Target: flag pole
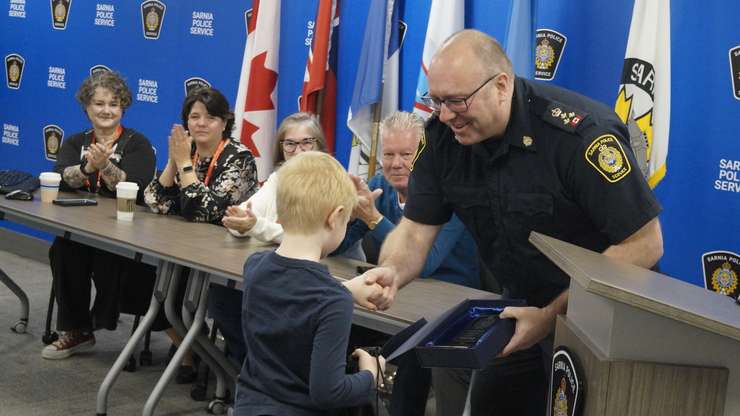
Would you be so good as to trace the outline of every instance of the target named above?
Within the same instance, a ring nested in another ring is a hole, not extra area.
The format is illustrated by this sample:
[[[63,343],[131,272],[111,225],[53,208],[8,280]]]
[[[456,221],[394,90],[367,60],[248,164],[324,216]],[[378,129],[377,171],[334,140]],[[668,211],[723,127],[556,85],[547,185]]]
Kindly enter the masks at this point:
[[[378,138],[380,122],[380,114],[382,105],[382,101],[377,103],[373,104],[373,116],[370,154],[368,164],[368,180],[374,176],[376,168],[378,145]]]
[[[315,108],[316,114],[318,117],[319,121],[321,120],[325,90],[322,88],[318,93],[316,99],[316,104]]]

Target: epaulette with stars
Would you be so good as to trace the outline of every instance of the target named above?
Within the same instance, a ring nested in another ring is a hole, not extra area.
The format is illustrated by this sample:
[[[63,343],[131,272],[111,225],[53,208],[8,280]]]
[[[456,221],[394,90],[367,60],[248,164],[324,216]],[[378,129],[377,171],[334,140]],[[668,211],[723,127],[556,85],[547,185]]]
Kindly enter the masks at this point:
[[[589,113],[561,104],[552,100],[541,114],[542,119],[548,123],[560,129],[570,133],[575,133],[578,128],[589,115]]]

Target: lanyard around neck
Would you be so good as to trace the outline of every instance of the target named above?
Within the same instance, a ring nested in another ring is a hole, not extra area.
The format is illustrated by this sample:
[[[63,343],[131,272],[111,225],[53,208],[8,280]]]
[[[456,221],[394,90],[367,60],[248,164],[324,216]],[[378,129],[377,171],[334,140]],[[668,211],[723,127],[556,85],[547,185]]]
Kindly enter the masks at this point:
[[[222,139],[212,157],[205,177],[203,183],[207,186],[209,185],[210,179],[214,169],[216,162],[220,156],[223,151],[227,141],[226,139]],[[193,166],[197,166],[199,159],[199,155],[197,149],[194,155],[192,161]]]
[[[95,189],[92,189],[89,179],[86,179],[86,185],[90,192],[98,192],[101,186],[101,173],[99,169],[96,174],[96,185]],[[110,143],[112,145],[117,142],[121,135],[123,131],[123,127],[119,124],[116,128],[115,133],[114,131],[113,137]],[[94,130],[93,129],[92,136],[91,145],[96,144],[97,140]]]

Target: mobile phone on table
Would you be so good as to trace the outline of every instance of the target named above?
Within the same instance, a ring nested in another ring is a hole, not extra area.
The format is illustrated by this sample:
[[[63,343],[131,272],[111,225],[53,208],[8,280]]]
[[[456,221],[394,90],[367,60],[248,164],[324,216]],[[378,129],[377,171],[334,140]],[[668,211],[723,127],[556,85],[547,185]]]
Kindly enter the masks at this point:
[[[52,200],[53,204],[61,206],[93,206],[98,204],[97,200],[82,198],[59,198]]]

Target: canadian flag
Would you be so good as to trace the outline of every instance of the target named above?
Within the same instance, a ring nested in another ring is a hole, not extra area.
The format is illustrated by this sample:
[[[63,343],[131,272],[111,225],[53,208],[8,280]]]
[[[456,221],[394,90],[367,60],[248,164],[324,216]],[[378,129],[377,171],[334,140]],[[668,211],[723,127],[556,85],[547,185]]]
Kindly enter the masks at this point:
[[[266,1],[254,0],[252,9],[247,11],[247,35],[235,109],[236,124],[235,135],[255,155],[260,183],[267,179],[273,168],[272,163],[277,111],[277,90],[280,31],[280,1]]]

